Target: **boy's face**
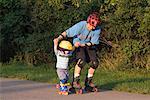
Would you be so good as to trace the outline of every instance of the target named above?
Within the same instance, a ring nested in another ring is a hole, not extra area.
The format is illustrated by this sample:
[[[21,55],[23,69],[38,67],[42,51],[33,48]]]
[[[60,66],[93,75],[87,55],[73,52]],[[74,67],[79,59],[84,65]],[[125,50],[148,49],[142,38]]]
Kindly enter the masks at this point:
[[[65,54],[69,54],[70,51],[64,51]]]
[[[61,51],[61,55],[68,56],[72,55],[73,52],[71,51]]]

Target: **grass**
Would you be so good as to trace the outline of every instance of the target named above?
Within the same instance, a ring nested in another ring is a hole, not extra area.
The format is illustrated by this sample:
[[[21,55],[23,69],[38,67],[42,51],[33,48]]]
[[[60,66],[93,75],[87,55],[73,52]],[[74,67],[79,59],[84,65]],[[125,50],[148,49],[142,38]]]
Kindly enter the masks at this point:
[[[123,91],[135,93],[148,94],[150,94],[150,75],[149,71],[137,70],[118,70],[120,71],[116,70],[112,71],[108,70],[102,71],[103,70],[98,70],[95,75],[95,79],[94,79],[101,89],[108,90],[112,90]],[[99,78],[100,77],[102,78]],[[96,81],[97,80],[99,81]]]
[[[0,67],[0,77],[12,78],[16,78],[25,80],[29,80],[43,82],[56,83],[57,77],[55,76],[57,76],[55,72],[55,68],[53,64],[48,66],[46,65],[36,67],[24,65],[22,64],[14,64],[12,65],[5,65]]]
[[[108,70],[100,69],[100,68],[96,70],[93,81],[96,83],[101,90],[110,90],[123,91],[135,93],[146,94],[150,94],[150,71],[143,70],[134,70],[136,69],[128,70]],[[16,78],[20,79],[36,81],[41,82],[52,83],[56,83],[59,81],[57,77],[56,71],[54,66],[55,66],[54,64],[44,65],[36,67],[24,65],[25,64],[12,64],[10,65],[1,65],[0,68],[0,77],[12,78]],[[87,68],[86,65],[83,71],[82,69],[81,77],[82,85],[84,84],[83,82],[85,78],[87,72]],[[70,72],[70,83],[72,79],[72,76],[73,68],[71,68],[69,72]]]

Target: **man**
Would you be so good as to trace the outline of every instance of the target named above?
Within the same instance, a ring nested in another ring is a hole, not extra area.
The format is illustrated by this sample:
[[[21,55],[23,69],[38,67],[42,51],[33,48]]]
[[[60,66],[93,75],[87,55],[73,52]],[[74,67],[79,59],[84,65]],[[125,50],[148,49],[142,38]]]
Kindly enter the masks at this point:
[[[97,55],[96,54],[96,49],[95,45],[98,45],[100,40],[99,41],[101,30],[101,28],[97,25],[99,25],[101,21],[98,15],[99,14],[95,12],[93,13],[92,13],[88,16],[87,21],[81,21],[78,23],[74,25],[62,33],[61,33],[57,39],[57,41],[59,41],[66,37],[73,37],[73,43],[76,48],[76,56],[77,62],[75,66],[74,76],[74,80],[73,84],[75,88],[80,89],[81,89],[80,82],[80,74],[81,70],[87,61],[90,65],[90,68],[89,68],[87,76],[85,80],[85,89],[88,91],[97,91],[94,84],[92,83],[92,79],[96,68],[97,68],[99,64]]]

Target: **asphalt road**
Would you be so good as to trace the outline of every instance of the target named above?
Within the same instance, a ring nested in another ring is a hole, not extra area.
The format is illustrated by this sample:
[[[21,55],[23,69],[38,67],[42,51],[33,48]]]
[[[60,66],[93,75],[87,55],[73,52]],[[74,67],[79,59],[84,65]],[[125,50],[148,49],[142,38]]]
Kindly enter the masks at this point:
[[[55,87],[55,85],[51,85],[46,83],[39,83],[31,81],[22,80],[14,79],[0,78],[0,100],[150,100],[150,95],[135,94],[131,93],[121,92],[107,90],[103,91],[105,90],[95,93],[87,93],[79,95],[75,94],[71,94],[67,96],[61,95],[58,94],[58,90]]]

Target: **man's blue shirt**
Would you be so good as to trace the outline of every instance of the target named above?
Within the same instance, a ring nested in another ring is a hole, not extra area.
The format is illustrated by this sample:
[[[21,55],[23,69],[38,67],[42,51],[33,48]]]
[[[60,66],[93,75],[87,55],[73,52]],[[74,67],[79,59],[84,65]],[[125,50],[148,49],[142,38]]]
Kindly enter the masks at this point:
[[[86,24],[87,26],[87,22],[86,21],[82,21],[74,25],[70,28],[66,30],[67,36],[68,37],[73,37],[73,43],[77,42],[81,42],[79,43],[84,44],[90,42],[94,44],[99,44],[99,39],[101,31],[102,30],[98,27],[95,28],[97,29],[90,31],[88,30]]]

